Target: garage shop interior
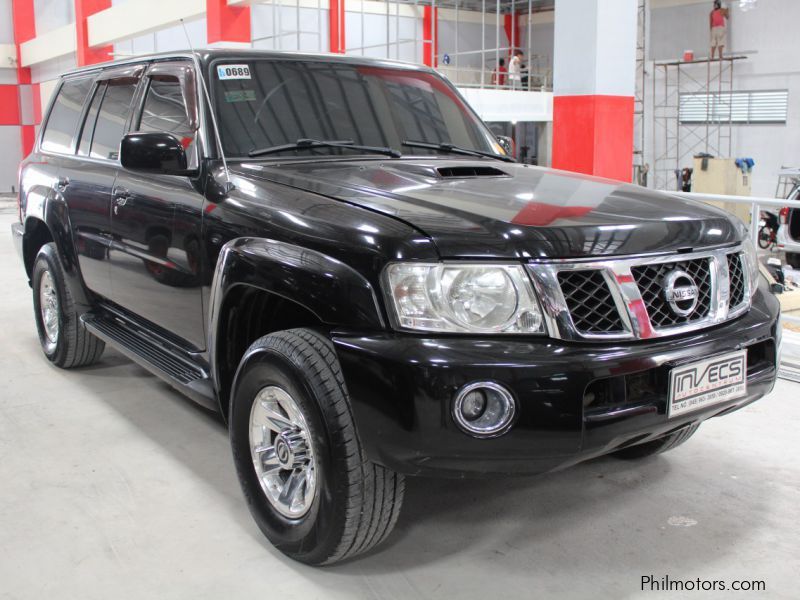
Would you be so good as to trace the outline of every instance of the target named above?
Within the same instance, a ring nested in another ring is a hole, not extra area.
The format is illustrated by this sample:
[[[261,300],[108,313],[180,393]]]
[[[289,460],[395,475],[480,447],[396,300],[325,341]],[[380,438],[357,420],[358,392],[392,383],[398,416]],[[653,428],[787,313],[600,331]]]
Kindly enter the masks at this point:
[[[404,599],[727,597],[796,598],[800,553],[800,445],[800,64],[796,41],[800,2],[782,0],[0,0],[0,447],[0,598],[199,598]]]

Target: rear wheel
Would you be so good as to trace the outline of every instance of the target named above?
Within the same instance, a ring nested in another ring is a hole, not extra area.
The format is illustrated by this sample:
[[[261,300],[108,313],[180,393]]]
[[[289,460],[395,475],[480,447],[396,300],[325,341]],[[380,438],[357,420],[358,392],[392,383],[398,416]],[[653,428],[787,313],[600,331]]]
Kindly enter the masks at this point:
[[[765,249],[769,249],[773,243],[772,234],[772,230],[768,226],[764,226],[759,229],[758,236],[758,244],[760,248]]]
[[[786,260],[789,265],[794,269],[800,269],[800,253],[794,253],[786,252]]]
[[[104,343],[86,330],[75,307],[74,301],[67,285],[55,245],[51,242],[42,246],[35,260],[32,275],[33,299],[36,324],[42,349],[46,357],[57,366],[67,368],[89,365],[97,361],[103,353]]]
[[[326,337],[306,328],[280,332],[262,337],[248,349],[237,373],[230,413],[230,431],[234,460],[242,488],[255,521],[266,537],[282,552],[293,559],[312,565],[332,564],[368,551],[386,538],[395,525],[403,499],[404,481],[402,476],[368,460],[358,439],[343,378],[332,344]]]
[[[690,438],[699,428],[699,424],[688,426],[678,431],[652,441],[624,448],[613,453],[612,455],[622,459],[631,460],[639,459],[665,452],[674,448],[682,444]]]

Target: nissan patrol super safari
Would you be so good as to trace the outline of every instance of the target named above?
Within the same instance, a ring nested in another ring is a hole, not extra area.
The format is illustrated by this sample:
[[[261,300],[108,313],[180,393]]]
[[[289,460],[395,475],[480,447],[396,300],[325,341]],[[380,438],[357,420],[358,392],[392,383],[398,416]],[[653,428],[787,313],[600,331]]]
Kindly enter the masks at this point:
[[[19,220],[12,229],[33,290],[34,317],[44,355],[58,367],[73,368],[97,362],[107,343],[226,420],[241,487],[257,525],[279,550],[306,564],[329,564],[367,551],[387,537],[399,516],[406,475],[444,476],[541,473],[606,454],[635,459],[671,449],[692,436],[704,420],[729,413],[767,394],[774,384],[780,335],[778,303],[759,274],[755,252],[742,222],[722,210],[635,186],[515,163],[450,82],[427,68],[353,57],[296,55],[244,50],[213,50],[138,57],[62,75],[32,154],[20,166]]]

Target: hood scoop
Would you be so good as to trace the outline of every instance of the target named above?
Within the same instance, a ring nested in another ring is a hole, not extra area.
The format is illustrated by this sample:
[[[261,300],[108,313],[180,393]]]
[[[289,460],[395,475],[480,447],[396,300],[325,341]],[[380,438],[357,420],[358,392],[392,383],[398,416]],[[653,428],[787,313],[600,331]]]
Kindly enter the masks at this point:
[[[470,165],[466,166],[456,166],[440,167],[435,170],[441,179],[457,179],[483,177],[509,177],[508,173],[494,167],[481,165]]]

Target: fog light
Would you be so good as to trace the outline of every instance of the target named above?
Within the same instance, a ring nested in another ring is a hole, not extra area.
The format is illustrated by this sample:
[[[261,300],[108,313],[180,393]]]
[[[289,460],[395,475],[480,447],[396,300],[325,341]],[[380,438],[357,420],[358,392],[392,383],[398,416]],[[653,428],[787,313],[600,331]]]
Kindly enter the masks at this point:
[[[516,410],[514,398],[506,388],[493,382],[473,382],[460,389],[455,398],[453,406],[453,415],[456,422],[462,430],[476,437],[496,437],[506,432],[511,426]]]

